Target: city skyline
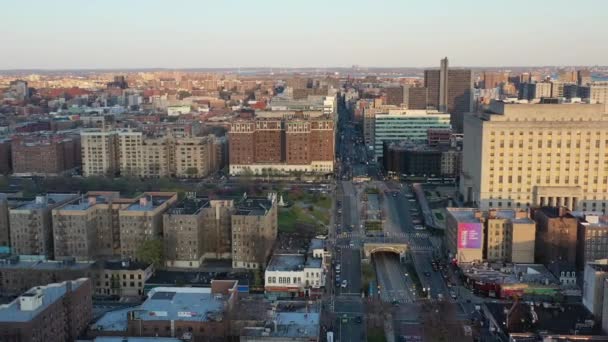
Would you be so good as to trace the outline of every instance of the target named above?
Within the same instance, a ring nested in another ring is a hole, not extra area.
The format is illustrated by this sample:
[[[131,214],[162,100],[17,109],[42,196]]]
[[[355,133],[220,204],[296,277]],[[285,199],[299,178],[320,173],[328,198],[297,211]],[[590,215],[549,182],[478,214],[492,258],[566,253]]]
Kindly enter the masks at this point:
[[[191,68],[302,67],[324,68],[357,65],[368,67],[429,67],[445,56],[449,56],[453,66],[491,66],[596,65],[604,63],[600,57],[608,53],[608,47],[598,44],[606,34],[601,14],[608,10],[608,3],[595,0],[584,0],[580,8],[594,9],[584,13],[569,11],[565,1],[513,1],[507,9],[497,4],[480,5],[480,1],[463,1],[457,5],[441,0],[407,3],[388,0],[376,3],[378,15],[371,15],[364,1],[337,1],[327,4],[320,1],[284,4],[275,1],[202,3],[182,1],[171,6],[161,1],[121,3],[117,1],[93,2],[84,7],[80,1],[63,0],[50,3],[35,1],[5,5],[6,13],[27,13],[27,25],[23,25],[23,15],[13,15],[0,24],[0,42],[5,48],[0,60],[0,69],[121,69],[150,68],[187,69]],[[558,39],[551,39],[558,23],[576,23],[561,32]]]

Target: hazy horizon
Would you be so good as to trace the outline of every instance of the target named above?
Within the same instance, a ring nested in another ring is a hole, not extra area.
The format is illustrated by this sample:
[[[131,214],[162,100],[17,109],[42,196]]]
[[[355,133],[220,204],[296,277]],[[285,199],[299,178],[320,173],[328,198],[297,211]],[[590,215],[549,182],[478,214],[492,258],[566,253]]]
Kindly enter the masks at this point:
[[[3,8],[9,16],[0,23],[0,70],[104,70],[154,69],[307,68],[349,68],[353,65],[369,68],[424,68],[437,67],[441,58],[448,56],[453,67],[491,67],[592,66],[606,64],[604,56],[608,55],[608,46],[601,43],[608,34],[608,26],[603,22],[608,11],[608,2],[600,0],[582,0],[575,3],[563,0],[511,1],[507,4],[472,0],[455,1],[439,0],[415,1],[381,0],[372,2],[361,0],[338,0],[327,3],[320,0],[287,3],[274,0],[243,1],[229,0],[210,3],[191,0],[165,1],[160,0],[102,1],[57,0],[52,1],[33,0],[7,3]]]

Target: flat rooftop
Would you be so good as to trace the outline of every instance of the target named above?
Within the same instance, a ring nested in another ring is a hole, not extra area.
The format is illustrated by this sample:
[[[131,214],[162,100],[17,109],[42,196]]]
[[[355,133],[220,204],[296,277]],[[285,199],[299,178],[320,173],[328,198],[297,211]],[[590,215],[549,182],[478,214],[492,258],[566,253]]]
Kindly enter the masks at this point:
[[[226,296],[211,293],[211,288],[188,288],[166,287],[159,287],[151,290],[148,295],[148,299],[138,307],[132,310],[136,319],[163,321],[169,320],[205,322],[206,321],[221,321],[223,318],[223,314],[226,301]]]
[[[303,312],[277,312],[274,318],[277,324],[275,331],[273,326],[268,336],[287,338],[309,338],[311,339],[318,338],[320,330],[320,314],[316,312],[311,312],[307,313]],[[246,328],[242,331],[242,335],[247,336],[264,336],[265,330],[259,327],[257,328]]]
[[[55,206],[56,205],[64,202],[76,197],[78,194],[63,194],[57,193],[55,194],[48,194],[44,196],[38,196],[33,200],[15,208],[15,210],[25,210],[42,209]]]
[[[569,334],[573,333],[575,329],[579,330],[579,334],[585,335],[591,333],[596,333],[591,328],[587,331],[576,324],[584,324],[585,320],[593,319],[591,314],[581,303],[575,304],[563,304],[557,307],[549,307],[545,308],[543,305],[533,306],[533,309],[539,319],[533,325],[533,331],[526,331],[520,327],[514,327],[511,332],[535,332],[544,331],[554,334]],[[496,321],[500,323],[507,321],[505,312],[510,309],[513,305],[512,303],[493,303],[487,302],[485,305]],[[520,302],[515,309],[523,321],[531,323],[533,319],[531,306],[525,302]]]
[[[96,331],[111,331],[115,332],[122,331],[126,332],[128,327],[127,320],[128,313],[134,309],[130,307],[117,310],[107,312],[99,319],[95,323],[91,325],[91,330]]]
[[[261,216],[265,215],[272,207],[273,203],[268,199],[264,197],[250,197],[236,203],[235,202],[236,211],[236,215],[251,216]]]
[[[85,270],[91,268],[95,262],[89,261],[72,261],[68,260],[64,261],[44,260],[24,260],[24,257],[14,256],[0,259],[0,269],[19,269],[42,270]]]
[[[0,305],[0,322],[29,322],[51,305],[64,296],[67,291],[67,282],[60,283],[55,283],[36,287],[29,290],[8,304]],[[34,310],[29,310],[27,311],[21,310],[20,303],[20,297],[23,296],[34,296],[39,290],[42,294],[42,304]],[[88,279],[84,278],[71,281],[72,290],[76,289],[84,283]]]
[[[271,259],[266,269],[268,271],[297,271],[302,270],[306,263],[306,259],[305,255],[301,254],[274,254]]]
[[[187,198],[181,201],[167,211],[168,214],[175,215],[194,215],[200,212],[201,208],[207,208],[210,206],[210,202],[208,198],[200,197],[194,198]]]
[[[145,202],[138,200],[126,208],[125,210],[130,211],[152,211],[156,209],[172,198],[175,195],[157,195],[145,194],[141,197],[146,199]]]
[[[87,196],[86,195],[80,197],[61,206],[56,210],[80,211],[86,210],[92,207],[97,204],[105,204],[109,203],[109,199],[105,196],[101,195]]]
[[[487,266],[461,265],[463,273],[466,277],[488,283],[507,284],[520,284],[524,283],[551,286],[559,285],[559,281],[547,268],[540,264],[513,264],[506,267],[502,264],[491,264]]]
[[[478,211],[477,209],[469,208],[447,208],[447,210],[448,214],[452,215],[458,222],[469,223],[479,223],[481,222],[479,218],[475,217],[475,215]]]

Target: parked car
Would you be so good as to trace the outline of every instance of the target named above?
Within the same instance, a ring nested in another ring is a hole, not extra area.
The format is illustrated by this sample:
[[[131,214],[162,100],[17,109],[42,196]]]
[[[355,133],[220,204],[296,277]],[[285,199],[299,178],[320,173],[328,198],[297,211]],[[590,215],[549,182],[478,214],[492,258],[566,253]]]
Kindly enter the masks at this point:
[[[341,284],[342,289],[343,288],[346,288],[348,286],[348,282],[347,280],[343,280]]]

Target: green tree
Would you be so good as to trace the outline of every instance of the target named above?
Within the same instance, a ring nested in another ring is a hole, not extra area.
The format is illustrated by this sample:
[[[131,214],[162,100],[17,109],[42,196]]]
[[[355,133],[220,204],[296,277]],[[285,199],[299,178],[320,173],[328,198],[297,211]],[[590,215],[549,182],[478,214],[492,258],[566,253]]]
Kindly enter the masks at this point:
[[[144,262],[150,263],[154,265],[154,267],[158,267],[162,266],[164,259],[163,242],[159,239],[145,240],[136,253],[137,259]]]
[[[194,176],[196,176],[198,173],[198,169],[195,167],[190,167],[186,170],[186,174],[191,177]]]
[[[184,90],[182,90],[178,92],[178,98],[181,100],[188,97],[192,96],[193,95],[189,92]]]

